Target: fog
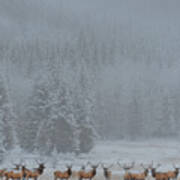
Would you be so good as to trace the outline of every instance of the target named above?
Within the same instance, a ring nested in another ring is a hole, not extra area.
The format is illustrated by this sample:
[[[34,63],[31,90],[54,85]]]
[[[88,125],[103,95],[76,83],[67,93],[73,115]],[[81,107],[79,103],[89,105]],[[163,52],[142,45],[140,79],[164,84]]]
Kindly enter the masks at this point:
[[[179,0],[132,0],[47,0],[33,0],[29,1],[23,0],[0,0],[0,76],[2,80],[0,95],[7,97],[3,104],[7,104],[8,114],[13,114],[13,118],[4,120],[3,116],[0,123],[9,122],[7,126],[8,134],[0,129],[1,133],[5,137],[0,146],[11,150],[13,144],[17,144],[25,150],[32,151],[43,148],[47,150],[47,154],[52,148],[61,151],[87,151],[92,148],[94,140],[101,139],[123,139],[133,140],[157,138],[179,138],[180,123],[179,119],[180,113],[179,109],[180,101],[180,83],[179,79],[180,71],[180,24],[179,20],[180,14],[179,10],[180,4]],[[66,143],[62,149],[63,140],[70,143],[70,148]],[[85,146],[87,140],[92,142],[92,146]],[[67,134],[74,135],[72,139],[67,138]],[[49,140],[45,145],[45,138]],[[4,108],[0,106],[3,114]],[[7,145],[7,141],[13,141]],[[28,130],[30,126],[32,131]]]

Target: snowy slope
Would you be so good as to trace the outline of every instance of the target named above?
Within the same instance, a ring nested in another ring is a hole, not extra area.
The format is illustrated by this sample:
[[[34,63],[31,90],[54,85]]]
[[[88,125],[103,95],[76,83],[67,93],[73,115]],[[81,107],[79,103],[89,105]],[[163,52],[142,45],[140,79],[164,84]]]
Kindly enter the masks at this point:
[[[95,164],[95,163],[102,162],[108,164],[117,163],[117,161],[124,163],[129,163],[135,161],[137,164],[144,163],[146,164],[151,163],[152,159],[155,163],[159,163],[163,164],[162,168],[167,169],[172,168],[172,163],[179,164],[180,166],[180,159],[179,155],[180,149],[180,145],[177,141],[167,140],[153,140],[146,142],[139,142],[117,141],[112,142],[108,141],[104,141],[98,142],[91,152],[87,154],[81,154],[77,156],[74,154],[56,154],[49,156],[40,156],[36,154],[28,154],[23,152],[19,149],[17,149],[7,153],[4,162],[1,166],[12,167],[12,162],[16,162],[16,163],[21,161],[27,165],[28,167],[32,167],[37,166],[36,160],[42,161],[46,161],[46,165],[48,169],[56,169],[60,168],[65,169],[65,165],[71,163],[75,167],[72,169],[79,169],[82,164],[86,164],[89,160],[90,161]]]

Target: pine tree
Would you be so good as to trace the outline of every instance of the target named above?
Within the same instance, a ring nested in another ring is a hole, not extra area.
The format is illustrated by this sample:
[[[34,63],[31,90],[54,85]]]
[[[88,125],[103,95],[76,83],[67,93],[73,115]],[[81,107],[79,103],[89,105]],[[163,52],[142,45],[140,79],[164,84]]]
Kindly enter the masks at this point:
[[[37,150],[40,147],[37,147],[39,143],[37,141],[36,143],[37,139],[38,132],[41,127],[43,122],[45,122],[48,118],[50,109],[49,104],[49,87],[47,81],[40,79],[35,83],[34,88],[32,95],[29,99],[29,102],[27,106],[27,109],[25,117],[26,120],[24,124],[22,124],[21,135],[21,143],[22,147],[29,151]]]
[[[51,96],[50,109],[48,119],[44,122],[39,134],[39,136],[37,142],[38,142],[41,149],[47,149],[46,153],[51,153],[51,152],[55,147],[58,152],[70,152],[72,151],[73,143],[73,131],[71,121],[71,108],[69,102],[69,97],[65,86],[60,86],[62,87],[53,92],[51,92]],[[45,143],[49,141],[49,144]]]
[[[4,81],[1,75],[0,76],[0,134],[1,138],[0,139],[0,153],[1,155],[7,150],[11,149],[13,147],[13,143],[14,139],[13,138],[13,134],[12,132],[14,127],[13,127],[9,124],[13,122],[13,116],[10,104],[7,93],[7,89],[6,89]]]
[[[79,135],[79,148],[80,152],[89,152],[92,148],[94,145],[94,139],[97,134],[95,128],[93,124],[93,120],[94,100],[94,95],[91,90],[91,87],[89,81],[89,77],[86,75],[88,74],[87,71],[85,64],[82,63],[81,66],[82,66],[80,72],[80,77],[78,86],[77,91],[74,92],[73,105],[74,117],[78,125],[76,129],[75,130],[78,137]]]

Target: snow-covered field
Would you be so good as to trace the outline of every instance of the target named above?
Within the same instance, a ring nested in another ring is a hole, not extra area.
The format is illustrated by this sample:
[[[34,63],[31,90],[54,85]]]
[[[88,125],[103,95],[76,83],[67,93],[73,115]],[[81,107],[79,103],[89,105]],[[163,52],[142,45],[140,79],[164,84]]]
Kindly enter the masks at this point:
[[[7,157],[4,161],[4,164],[0,167],[12,167],[12,162],[19,162],[19,159],[22,159],[23,161],[29,168],[38,166],[34,159],[38,159],[42,161],[46,161],[46,168],[45,172],[40,179],[45,179],[49,180],[53,178],[52,174],[54,170],[66,170],[66,164],[73,164],[73,171],[78,171],[81,167],[81,165],[86,164],[89,160],[93,164],[97,163],[102,162],[108,165],[114,164],[112,169],[113,179],[121,179],[124,172],[117,164],[118,160],[121,164],[125,163],[127,164],[135,161],[137,165],[132,171],[135,172],[140,172],[144,170],[138,166],[141,163],[148,164],[154,161],[154,164],[159,163],[163,165],[158,169],[164,171],[172,169],[172,165],[173,163],[180,167],[180,144],[178,141],[166,140],[152,140],[154,141],[142,142],[135,142],[119,141],[109,142],[111,141],[105,142],[98,142],[97,144],[91,152],[87,154],[83,154],[76,156],[73,154],[65,154],[53,155],[49,157],[42,156],[40,157],[35,154],[28,155],[18,150],[8,153]],[[100,166],[97,170],[97,175],[95,179],[103,179],[103,174],[102,169]],[[73,173],[73,177],[76,178],[76,177]],[[87,170],[91,168],[87,167]]]

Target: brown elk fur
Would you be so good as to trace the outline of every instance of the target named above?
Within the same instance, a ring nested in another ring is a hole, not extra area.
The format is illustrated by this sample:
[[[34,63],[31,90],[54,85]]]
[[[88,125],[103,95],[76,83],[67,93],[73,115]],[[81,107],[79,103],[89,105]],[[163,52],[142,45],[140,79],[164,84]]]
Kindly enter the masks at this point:
[[[167,173],[163,172],[156,172],[156,168],[152,168],[151,170],[152,176],[153,177],[157,180],[169,180]]]
[[[96,174],[96,170],[98,166],[91,166],[92,168],[92,170],[88,172],[83,171],[85,170],[80,170],[78,173],[79,180],[86,179],[90,179],[91,180]]]
[[[54,180],[61,179],[66,179],[66,180],[70,178],[72,174],[72,169],[71,171],[72,167],[73,166],[67,166],[67,171],[64,172],[60,171],[55,171],[54,174]]]
[[[5,172],[4,175],[6,179],[7,180],[11,179],[15,180],[19,180],[22,179],[23,175],[23,173],[22,172],[16,173],[15,173],[12,171],[8,172]]]
[[[131,173],[129,172],[125,173],[124,178],[124,180],[145,180],[146,176],[147,178],[148,173],[148,169],[146,169],[143,173],[135,174],[136,173]]]
[[[109,169],[114,165],[112,165],[108,167],[105,167],[102,163],[103,173],[104,171],[104,176],[106,180],[110,180],[112,176],[112,173]]]
[[[4,172],[4,176],[6,180],[12,179],[15,180],[19,180],[25,177],[26,173],[25,170],[25,166],[22,166],[21,172],[16,173],[12,171],[8,172]]]
[[[145,180],[146,176],[147,178],[148,173],[148,169],[145,169],[143,173],[135,174],[131,174],[131,178],[134,180]]]
[[[2,169],[1,171],[0,169],[0,178],[3,178],[6,171],[6,169]]]
[[[39,167],[34,170],[36,171],[31,171],[26,168],[25,169],[25,176],[27,179],[28,180],[30,178],[35,179],[33,180],[37,180],[38,177],[43,174],[45,167],[43,163],[39,164]]]
[[[173,166],[175,170],[173,171],[168,171],[167,174],[168,178],[171,179],[177,179],[179,172],[179,170],[180,168],[177,168],[174,164]]]
[[[132,180],[132,174],[128,172],[126,172],[124,176],[124,180]]]

